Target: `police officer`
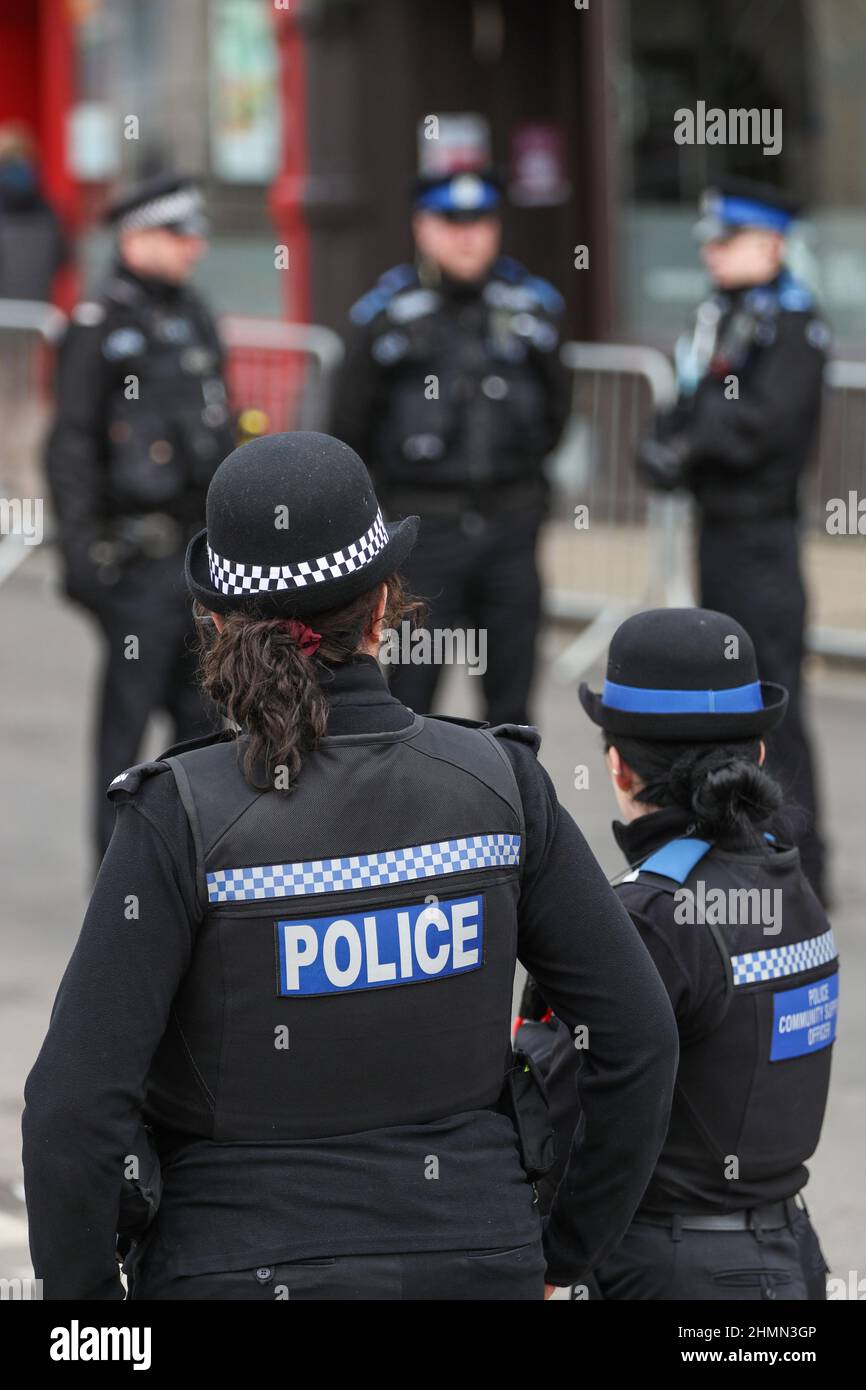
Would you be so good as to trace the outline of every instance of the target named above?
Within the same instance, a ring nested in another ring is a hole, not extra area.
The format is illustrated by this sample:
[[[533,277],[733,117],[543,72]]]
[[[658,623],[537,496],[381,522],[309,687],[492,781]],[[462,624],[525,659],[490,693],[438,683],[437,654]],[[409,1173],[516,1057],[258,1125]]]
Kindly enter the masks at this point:
[[[650,483],[661,488],[685,485],[695,494],[699,515],[700,602],[706,607],[733,614],[752,634],[763,674],[789,689],[788,717],[768,745],[769,764],[795,810],[804,869],[819,895],[824,894],[824,849],[820,832],[812,757],[805,729],[801,679],[806,603],[799,553],[800,486],[819,422],[823,368],[830,334],[816,312],[812,294],[785,266],[786,235],[799,205],[777,189],[730,176],[704,195],[697,231],[714,292],[699,308],[692,340],[678,345],[679,400],[674,410],[659,422],[658,438],[645,442],[639,460]]]
[[[109,779],[135,760],[149,715],[160,708],[169,712],[179,738],[194,737],[214,726],[195,684],[192,620],[182,574],[183,551],[189,537],[202,523],[207,485],[218,463],[234,447],[219,343],[212,317],[185,282],[206,249],[207,224],[198,187],[173,175],[148,180],[112,206],[109,215],[117,240],[117,262],[93,299],[77,306],[59,353],[56,383],[56,416],[47,446],[47,470],[57,516],[67,595],[94,615],[105,639],[96,754],[95,836],[100,857],[110,837],[114,814],[103,793]]]
[[[161,1163],[162,1201],[127,1265],[137,1299],[542,1298],[543,1285],[567,1284],[621,1236],[645,1186],[664,1136],[676,1050],[675,1023],[653,965],[537,759],[535,731],[421,718],[390,695],[376,660],[381,628],[408,610],[398,571],[412,550],[418,519],[385,524],[365,466],[349,447],[324,435],[299,433],[250,441],[221,464],[208,492],[207,525],[186,552],[190,592],[212,616],[203,667],[205,687],[239,727],[124,772],[111,788],[118,822],[40,1054],[26,1085],[24,1160],[33,1260],[47,1297],[120,1298],[114,1253],[122,1172],[136,1170],[143,1226],[159,1199],[139,1127],[145,1120]],[[530,1072],[510,1066],[509,1013],[518,952],[569,1023],[585,1022],[595,1038],[593,1075],[582,1096],[589,1125],[543,1235],[528,1176],[545,1165]],[[274,514],[290,496],[292,526],[275,529]],[[131,894],[140,909],[135,923],[122,919]]]
[[[481,675],[488,716],[492,722],[526,722],[542,605],[535,552],[547,494],[542,462],[559,438],[568,410],[567,378],[558,357],[562,301],[555,288],[500,254],[499,186],[490,173],[464,171],[420,177],[417,183],[412,223],[418,263],[391,268],[352,308],[347,353],[337,391],[333,431],[366,457],[390,515],[420,514],[425,522],[406,574],[413,591],[428,600],[430,628],[446,631],[468,626],[486,634],[486,670]],[[393,676],[395,695],[420,712],[430,709],[439,674],[436,664],[413,665],[403,650]]]
[[[680,1031],[680,1059],[669,1132],[654,1174],[624,1241],[595,1271],[600,1294],[606,1299],[701,1300],[824,1299],[827,1268],[800,1192],[808,1177],[805,1165],[818,1143],[827,1097],[838,994],[838,958],[832,930],[802,871],[798,851],[765,830],[781,799],[778,786],[763,769],[764,738],[784,717],[787,694],[776,684],[759,681],[754,649],[746,632],[730,616],[698,609],[670,609],[640,613],[623,623],[612,640],[603,692],[580,688],[582,707],[604,731],[606,759],[622,820],[613,831],[630,867],[616,887],[668,990]],[[575,1050],[568,1029],[553,1019],[523,1026],[517,1040],[541,1059],[546,1054],[560,1127],[569,1132],[575,1122]],[[524,1003],[525,1016],[541,1019],[544,1007],[535,990]]]

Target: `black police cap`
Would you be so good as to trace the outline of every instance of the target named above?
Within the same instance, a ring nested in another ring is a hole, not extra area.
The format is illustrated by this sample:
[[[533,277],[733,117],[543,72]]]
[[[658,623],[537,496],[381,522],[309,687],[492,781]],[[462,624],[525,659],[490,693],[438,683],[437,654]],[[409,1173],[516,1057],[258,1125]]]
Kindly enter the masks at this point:
[[[174,173],[162,174],[145,179],[120,195],[110,205],[106,214],[106,222],[118,231],[163,228],[190,235],[207,235],[208,223],[204,209],[204,201],[199,182],[189,175]]]

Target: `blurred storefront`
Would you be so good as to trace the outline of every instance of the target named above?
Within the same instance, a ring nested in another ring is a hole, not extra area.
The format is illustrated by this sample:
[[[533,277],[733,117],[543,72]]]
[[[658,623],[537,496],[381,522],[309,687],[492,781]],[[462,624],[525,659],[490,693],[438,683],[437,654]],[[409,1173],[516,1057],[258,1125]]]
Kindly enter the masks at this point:
[[[837,350],[860,355],[866,350],[866,154],[860,134],[866,124],[866,90],[862,78],[866,47],[866,6],[845,0],[718,0],[711,5],[696,5],[693,0],[621,0],[616,6],[616,62],[608,76],[615,92],[621,172],[618,255],[620,270],[617,321],[630,336],[667,340],[680,329],[703,284],[691,232],[695,198],[716,171],[737,172],[799,192],[809,205],[792,250],[795,266],[817,289],[836,333]],[[753,145],[677,145],[672,142],[673,112],[682,107],[694,108],[700,99],[709,107],[781,109],[783,139],[778,154],[766,155]]]
[[[846,352],[866,350],[866,277],[862,271],[866,188],[864,56],[866,52],[866,7],[848,0],[601,0],[439,0],[433,5],[393,0],[0,0],[0,119],[25,119],[39,136],[46,188],[80,236],[83,277],[91,279],[109,251],[97,217],[112,186],[168,163],[201,174],[213,212],[215,241],[198,277],[217,308],[341,324],[348,305],[389,265],[410,255],[408,192],[415,165],[417,123],[436,113],[477,111],[490,121],[494,156],[511,195],[505,217],[507,249],[563,289],[572,336],[642,340],[669,345],[705,286],[691,233],[696,195],[716,171],[734,170],[800,190],[812,205],[795,247],[796,266],[815,283]],[[781,109],[784,135],[778,155],[764,155],[753,145],[675,144],[674,112],[702,101],[709,107]],[[588,268],[576,268],[576,247],[588,247]]]

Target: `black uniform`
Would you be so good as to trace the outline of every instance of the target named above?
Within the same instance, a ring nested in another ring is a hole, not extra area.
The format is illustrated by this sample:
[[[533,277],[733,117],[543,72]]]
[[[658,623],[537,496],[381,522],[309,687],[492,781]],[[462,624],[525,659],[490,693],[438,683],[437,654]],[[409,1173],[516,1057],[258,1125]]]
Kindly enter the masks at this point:
[[[56,386],[56,419],[48,442],[47,469],[59,525],[67,594],[93,613],[106,639],[97,739],[95,831],[100,854],[110,838],[114,813],[103,792],[112,777],[135,760],[148,717],[159,708],[171,714],[179,738],[195,737],[213,728],[213,720],[195,687],[192,610],[183,579],[183,554],[188,538],[202,525],[206,491],[213,471],[233,445],[218,337],[209,313],[190,289],[138,276],[120,263],[92,301],[78,306],[59,352]],[[138,637],[137,655],[128,638]]]
[[[337,392],[333,431],[366,459],[390,515],[420,514],[423,528],[405,571],[412,590],[429,601],[429,628],[487,630],[487,668],[482,678],[489,721],[526,723],[542,601],[535,551],[548,493],[541,464],[560,436],[568,411],[567,376],[559,360],[561,299],[556,290],[510,259],[500,258],[481,283],[468,284],[443,277],[433,287],[422,283],[413,266],[393,268],[351,310],[353,327]],[[394,668],[394,690],[410,707],[423,711],[431,706],[439,673],[437,665],[402,665]]]
[[[823,849],[818,824],[818,806],[811,753],[804,726],[801,670],[807,599],[800,570],[798,513],[800,487],[818,425],[828,331],[816,316],[810,292],[784,272],[769,285],[715,296],[698,312],[715,325],[715,344],[697,370],[703,372],[694,393],[682,396],[674,412],[660,422],[660,439],[671,450],[671,465],[693,492],[699,509],[700,602],[703,607],[729,613],[746,627],[754,642],[760,668],[766,679],[786,686],[790,696],[787,717],[768,742],[768,768],[782,784],[788,802],[802,813],[793,829],[803,857],[803,867],[819,894],[823,891]],[[731,375],[737,378],[738,398],[732,397]]]
[[[623,1243],[595,1270],[598,1288],[605,1299],[698,1300],[823,1299],[826,1265],[799,1192],[809,1178],[805,1163],[817,1147],[827,1096],[838,999],[838,957],[828,920],[800,869],[798,849],[768,842],[766,851],[724,852],[695,837],[686,812],[671,807],[614,827],[616,838],[634,869],[615,888],[654,960],[671,998],[680,1034],[680,1061],[668,1135],[654,1174]],[[563,1133],[574,1124],[579,1059],[567,1029],[557,1022],[529,1026],[522,1040],[553,1055],[549,1080]]]
[[[24,1164],[34,1265],[49,1298],[120,1298],[114,1249],[122,1163],[140,1148],[140,1117],[150,1122],[161,1160],[163,1192],[157,1216],[130,1259],[135,1298],[541,1298],[543,1277],[565,1284],[617,1242],[645,1186],[664,1136],[677,1043],[670,1008],[651,961],[536,759],[533,730],[486,732],[448,721],[418,719],[391,696],[372,657],[360,657],[330,671],[328,739],[307,759],[292,796],[254,792],[240,774],[234,745],[218,738],[130,771],[116,783],[117,825],[40,1054],[26,1085]],[[582,1094],[588,1133],[544,1236],[502,1093],[510,1062],[509,1017],[515,954],[525,961],[568,1022],[587,1022],[593,1033],[593,1073]],[[122,920],[130,893],[141,903],[138,922]]]

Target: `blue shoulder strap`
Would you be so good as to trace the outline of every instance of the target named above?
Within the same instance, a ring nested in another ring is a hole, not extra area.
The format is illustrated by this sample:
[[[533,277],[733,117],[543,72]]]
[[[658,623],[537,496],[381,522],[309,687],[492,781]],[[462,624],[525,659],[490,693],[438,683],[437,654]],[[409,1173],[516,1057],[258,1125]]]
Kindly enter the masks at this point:
[[[374,287],[353,304],[348,315],[352,321],[362,325],[368,323],[380,313],[397,293],[414,282],[416,278],[415,268],[408,264],[400,264],[383,273]]]
[[[697,863],[707,854],[712,847],[711,843],[697,838],[688,837],[673,840],[652,854],[640,865],[639,873],[647,871],[673,880],[678,883],[683,883]]]

